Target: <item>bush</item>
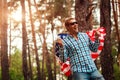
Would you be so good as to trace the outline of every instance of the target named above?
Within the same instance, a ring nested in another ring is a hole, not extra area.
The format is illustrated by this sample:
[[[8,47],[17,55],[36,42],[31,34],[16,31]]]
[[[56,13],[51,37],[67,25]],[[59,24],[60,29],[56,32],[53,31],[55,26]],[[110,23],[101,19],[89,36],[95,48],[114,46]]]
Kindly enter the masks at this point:
[[[114,66],[114,74],[115,80],[120,80],[120,67],[116,64],[114,64],[113,68]]]

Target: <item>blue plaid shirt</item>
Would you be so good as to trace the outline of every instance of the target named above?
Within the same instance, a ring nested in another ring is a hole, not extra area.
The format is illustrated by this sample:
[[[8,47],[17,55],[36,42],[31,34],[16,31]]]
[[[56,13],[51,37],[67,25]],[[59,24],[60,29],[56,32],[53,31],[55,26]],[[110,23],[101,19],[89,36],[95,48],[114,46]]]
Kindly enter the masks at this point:
[[[90,52],[90,50],[94,52],[96,52],[99,45],[99,41],[97,40],[94,42],[91,41],[86,33],[81,33],[79,32],[77,36],[78,36],[78,40],[75,40],[71,35],[67,35],[63,40],[64,50],[64,60],[66,60],[69,56],[70,60],[70,63],[72,72],[91,72],[97,69],[95,64],[94,63],[94,62],[91,57]]]

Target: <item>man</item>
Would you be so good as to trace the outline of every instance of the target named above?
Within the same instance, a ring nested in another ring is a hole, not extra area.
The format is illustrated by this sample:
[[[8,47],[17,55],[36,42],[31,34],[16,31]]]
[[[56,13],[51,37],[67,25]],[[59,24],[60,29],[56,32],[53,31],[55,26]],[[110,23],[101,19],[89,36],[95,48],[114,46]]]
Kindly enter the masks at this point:
[[[62,40],[60,39],[57,40],[58,43],[63,46],[64,52],[64,61],[66,61],[69,57],[70,59],[70,64],[73,77],[73,80],[104,80],[103,76],[101,75],[97,69],[95,64],[91,57],[90,52],[91,51],[96,52],[98,48],[99,44],[99,38],[98,40],[99,35],[96,31],[95,38],[95,42],[93,42],[91,41],[86,33],[79,32],[78,29],[78,24],[75,18],[67,18],[65,21],[65,27],[68,32],[68,35],[64,38]]]

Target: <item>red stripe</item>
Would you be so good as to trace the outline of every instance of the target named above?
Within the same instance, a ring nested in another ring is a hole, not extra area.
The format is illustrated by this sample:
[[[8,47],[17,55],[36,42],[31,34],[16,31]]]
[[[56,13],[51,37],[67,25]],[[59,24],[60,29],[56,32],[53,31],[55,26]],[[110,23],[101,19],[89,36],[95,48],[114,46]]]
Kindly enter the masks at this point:
[[[96,59],[99,55],[97,54],[99,53],[94,53],[96,54],[91,54],[92,58]]]
[[[99,46],[98,49],[98,50],[102,50],[103,48],[103,46]]]

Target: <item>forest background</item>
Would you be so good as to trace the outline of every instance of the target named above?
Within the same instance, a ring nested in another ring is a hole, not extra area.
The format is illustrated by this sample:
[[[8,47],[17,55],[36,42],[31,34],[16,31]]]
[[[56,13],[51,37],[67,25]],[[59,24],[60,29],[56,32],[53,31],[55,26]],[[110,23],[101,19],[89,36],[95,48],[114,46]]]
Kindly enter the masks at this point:
[[[65,18],[71,16],[76,17],[79,27],[79,31],[86,31],[98,28],[98,27],[102,27],[106,28],[106,32],[105,43],[103,50],[100,56],[95,62],[98,68],[105,78],[105,80],[120,80],[120,26],[120,0],[0,0],[0,64],[0,80],[72,80],[72,76],[68,77],[67,77],[62,74],[60,70],[60,66],[56,60],[55,56],[54,47],[55,41],[57,37],[57,34],[64,32],[65,32],[64,23]]]

